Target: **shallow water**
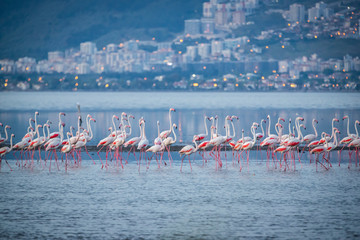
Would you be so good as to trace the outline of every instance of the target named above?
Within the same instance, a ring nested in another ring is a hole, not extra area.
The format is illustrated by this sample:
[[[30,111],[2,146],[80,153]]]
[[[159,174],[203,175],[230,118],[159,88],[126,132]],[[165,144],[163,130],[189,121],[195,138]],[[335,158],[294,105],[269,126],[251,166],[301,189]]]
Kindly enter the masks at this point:
[[[184,162],[183,173],[179,173],[180,163],[177,157],[173,166],[157,168],[155,161],[150,165],[150,169],[146,172],[144,164],[139,175],[136,161],[131,161],[124,170],[113,168],[101,170],[99,162],[94,166],[91,161],[83,161],[81,169],[69,169],[68,173],[53,169],[51,173],[39,167],[32,171],[27,169],[16,169],[10,173],[4,166],[0,176],[0,238],[20,239],[39,238],[136,238],[154,239],[165,238],[177,239],[190,238],[220,238],[233,239],[241,237],[250,238],[324,238],[329,239],[358,238],[360,234],[358,223],[360,219],[360,211],[358,205],[360,201],[359,169],[354,167],[348,170],[346,163],[339,167],[335,165],[328,171],[321,169],[316,173],[314,164],[305,163],[296,165],[298,170],[285,172],[272,168],[268,171],[264,161],[251,161],[249,167],[240,172],[238,166],[232,167],[230,162],[219,171],[215,171],[213,160],[204,167],[199,159],[192,163],[192,172],[188,162]]]
[[[198,154],[191,170],[188,161],[184,161],[183,172],[179,171],[181,162],[178,153],[173,152],[174,165],[157,169],[156,161],[152,161],[149,171],[143,164],[139,174],[136,162],[132,157],[123,170],[112,167],[107,170],[100,167],[99,158],[92,152],[96,165],[84,154],[81,168],[71,168],[65,173],[63,164],[58,172],[53,164],[52,171],[37,166],[34,170],[16,168],[12,154],[6,155],[14,171],[10,172],[3,161],[0,176],[0,239],[28,239],[32,238],[49,239],[62,238],[129,239],[191,239],[283,238],[288,239],[321,238],[330,239],[359,238],[360,202],[359,167],[347,168],[348,154],[344,150],[341,168],[336,165],[337,155],[332,154],[333,166],[328,172],[320,167],[318,173],[314,164],[310,164],[306,153],[302,158],[302,166],[297,162],[296,171],[281,171],[272,167],[268,169],[265,162],[253,151],[250,160],[250,166],[239,172],[239,166],[233,167],[230,161],[216,172],[213,159],[204,168]],[[346,136],[346,121],[340,120],[345,114],[350,116],[350,132],[355,133],[353,122],[360,117],[359,94],[339,93],[139,93],[85,93],[30,92],[26,93],[0,93],[0,121],[12,126],[11,132],[16,134],[15,141],[19,141],[26,131],[29,119],[37,109],[40,113],[38,121],[41,125],[49,118],[53,123],[51,131],[57,130],[58,112],[63,110],[67,114],[64,120],[66,124],[65,131],[77,124],[76,102],[80,102],[83,118],[89,113],[98,121],[93,125],[94,135],[91,146],[107,135],[113,113],[119,115],[124,111],[135,116],[132,136],[139,136],[139,130],[135,123],[142,115],[146,120],[146,135],[151,142],[157,136],[156,121],[160,121],[161,130],[169,128],[168,107],[175,107],[177,111],[173,115],[173,120],[179,127],[176,132],[179,143],[190,143],[194,133],[204,133],[203,115],[219,116],[219,132],[225,135],[223,124],[226,115],[238,115],[241,119],[235,123],[236,138],[240,138],[241,129],[245,129],[245,134],[250,136],[250,127],[253,121],[259,122],[269,114],[272,121],[271,133],[275,132],[273,125],[279,116],[286,119],[284,130],[288,133],[288,119],[303,116],[308,130],[302,130],[304,134],[313,133],[311,122],[313,118],[319,119],[318,132],[331,132],[331,119],[336,116],[341,122],[335,125],[342,133],[340,137]]]

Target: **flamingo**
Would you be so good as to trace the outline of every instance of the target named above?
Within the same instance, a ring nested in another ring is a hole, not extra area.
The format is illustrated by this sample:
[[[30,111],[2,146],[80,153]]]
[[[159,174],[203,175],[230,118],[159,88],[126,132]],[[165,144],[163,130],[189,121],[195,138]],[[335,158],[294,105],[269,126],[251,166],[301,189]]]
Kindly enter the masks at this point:
[[[58,149],[60,147],[63,140],[63,132],[61,129],[60,134],[60,138],[56,137],[47,142],[47,145],[45,150],[48,151],[52,150],[52,154],[49,156],[50,160],[49,169],[49,173],[51,170],[51,165],[52,155],[56,156],[55,157],[55,161],[57,165],[58,170],[61,170],[59,169],[58,160],[57,162],[58,158],[56,153],[56,149]],[[65,125],[65,123],[62,123],[62,125]]]
[[[138,137],[134,137],[129,140],[128,141],[124,143],[124,147],[126,147],[130,146],[130,148],[126,162],[127,162],[130,154],[133,149],[133,153],[136,160],[138,159],[136,159],[135,150],[135,146],[139,144],[139,143],[142,138],[142,128],[143,120],[141,117],[139,120],[140,136]],[[159,133],[159,130],[158,131]]]
[[[306,144],[307,143],[314,141],[318,136],[318,134],[316,128],[315,123],[318,124],[318,121],[315,119],[312,120],[312,125],[314,130],[314,134],[309,134],[305,136],[304,136],[303,140]]]
[[[72,134],[69,132],[67,132],[67,137],[68,141],[67,141],[68,143],[66,145],[62,146],[61,151],[64,155],[65,153],[65,170],[67,173],[68,158],[68,154],[71,152],[72,148],[71,143],[70,145],[69,136]]]
[[[146,152],[151,152],[153,153],[151,157],[147,160],[149,160],[147,167],[147,169],[149,169],[150,163],[153,156],[155,155],[157,164],[158,164],[158,168],[160,168],[160,165],[158,159],[158,154],[163,151],[165,147],[164,144],[160,144],[160,145],[157,144],[150,147],[151,148],[146,149]],[[162,158],[162,154],[160,160],[160,162]]]
[[[250,150],[252,149],[256,142],[256,138],[255,131],[257,128],[256,124],[253,124],[251,128],[251,132],[253,136],[253,141],[251,141],[243,143],[241,149],[244,150],[245,150],[247,157],[247,167],[249,164],[249,160]],[[240,166],[240,172],[242,168]]]
[[[201,155],[203,159],[203,166],[205,161],[206,162],[207,162],[206,155],[205,157],[206,152],[206,148],[211,146],[210,142],[214,137],[215,128],[216,128],[215,126],[211,126],[210,131],[210,140],[207,140],[202,142],[198,145],[198,149],[202,150],[202,153],[199,152],[200,156]]]
[[[310,151],[311,154],[316,154],[316,171],[318,171],[317,163],[319,162],[327,171],[328,169],[328,168],[320,162],[319,161],[319,156],[321,153],[325,153],[326,149],[327,151],[328,144],[326,136],[326,133],[324,132],[322,132],[321,137],[325,139],[325,145],[322,145],[318,146],[311,150]]]
[[[1,162],[3,158],[8,153],[12,150],[13,146],[13,137],[15,137],[15,135],[13,134],[11,134],[10,139],[10,147],[5,146],[5,147],[0,148],[0,171],[1,169]],[[11,167],[5,158],[4,159],[6,163],[9,167],[12,172],[12,168]]]
[[[4,129],[5,133],[5,138],[1,138],[0,136],[0,144],[8,140],[8,134],[7,129],[11,129],[12,128],[8,125],[6,125]]]
[[[162,138],[160,136],[160,123],[158,120],[157,123],[158,134],[157,138],[154,139],[154,145],[161,145],[162,143]]]
[[[115,115],[113,115],[112,118],[112,122],[114,129],[115,135],[111,134],[107,137],[99,141],[97,147],[101,146],[101,147],[97,153],[101,161],[102,166],[101,168],[105,167],[104,166],[101,158],[99,152],[103,149],[101,148],[106,147],[110,144],[116,139],[117,135],[118,131],[117,133],[115,122],[114,123],[115,119],[119,120],[119,117]],[[105,165],[107,168],[107,162],[108,152],[108,148],[106,151],[106,165]],[[111,127],[108,129],[111,130]]]
[[[338,122],[340,121],[336,118],[333,118],[332,121],[332,131],[331,129],[332,135],[330,137],[326,134],[324,138],[321,138],[320,143],[321,144],[325,143],[325,138],[328,138],[326,139],[328,143],[333,137],[334,135],[334,123],[335,121]]]
[[[168,130],[163,131],[160,133],[160,137],[163,139],[164,139],[170,135],[171,134],[173,125],[172,126],[171,112],[175,112],[177,111],[173,108],[170,108],[169,111],[169,117],[170,129]]]
[[[215,150],[217,153],[217,155],[214,154],[214,157],[216,161],[216,169],[217,169],[219,165],[220,169],[222,167],[222,163],[220,155],[221,144],[224,144],[228,138],[229,131],[228,133],[227,128],[226,131],[226,136],[218,135],[218,136],[213,138],[210,142],[210,144],[214,146],[211,152],[212,152]],[[231,117],[230,116],[226,116],[225,119],[225,125],[229,119],[230,121],[231,119]],[[228,126],[226,125],[225,127],[225,128]]]
[[[142,128],[142,137],[138,144],[137,149],[140,150],[139,163],[139,173],[140,171],[141,161],[141,157],[144,152],[146,154],[146,152],[145,150],[146,148],[149,144],[149,142],[147,138],[146,139],[145,128],[145,120],[141,120],[143,121]],[[146,155],[145,160],[146,160],[147,155]]]
[[[341,140],[340,143],[341,144],[345,144],[345,145],[353,141],[354,140],[359,138],[358,129],[357,130],[357,125],[359,122],[360,121],[356,120],[354,125],[356,133],[357,134],[350,134],[349,129],[349,120],[348,116],[345,116],[343,119],[343,120],[348,119],[347,129],[347,133],[348,135]]]
[[[59,130],[60,131],[51,133],[49,137],[50,139],[55,138],[60,136],[61,126],[62,123],[61,116],[66,116],[66,114],[62,112],[60,112],[58,118],[59,116],[59,122],[58,126]]]
[[[194,137],[196,141],[200,141],[204,139],[204,138],[208,136],[207,121],[205,120],[209,120],[210,122],[210,118],[208,116],[204,116],[204,122],[205,130],[205,134],[200,134],[194,135]]]
[[[170,136],[164,139],[163,142],[164,147],[163,151],[165,148],[168,152],[168,158],[170,162],[170,166],[171,165],[172,159],[170,151],[170,146],[175,143],[176,143],[177,139],[177,137],[175,133],[174,128],[177,129],[177,125],[174,123],[172,128],[172,132],[174,136],[174,139]]]
[[[34,137],[36,133],[35,134],[34,129],[31,123],[36,121],[32,118],[29,118],[29,125],[27,135],[26,133],[22,139],[29,138],[31,139],[34,138]],[[32,131],[28,131],[30,130],[32,129]]]
[[[183,161],[186,155],[187,156],[189,157],[189,162],[191,170],[192,171],[190,156],[191,154],[196,152],[198,150],[198,146],[196,140],[195,142],[195,138],[194,137],[192,142],[195,144],[195,148],[193,145],[187,145],[182,148],[179,152],[180,154],[180,158],[183,154],[185,156],[182,158],[180,172],[182,172]]]

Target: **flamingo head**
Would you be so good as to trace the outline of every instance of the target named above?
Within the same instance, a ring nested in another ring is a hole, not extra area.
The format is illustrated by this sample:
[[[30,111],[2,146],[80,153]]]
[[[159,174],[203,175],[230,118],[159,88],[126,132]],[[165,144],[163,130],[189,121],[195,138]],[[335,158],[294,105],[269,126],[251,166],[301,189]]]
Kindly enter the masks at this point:
[[[239,120],[239,117],[234,115],[230,118],[234,119]]]
[[[256,122],[253,122],[253,126],[259,127],[258,126],[260,125]]]
[[[173,128],[177,129],[177,126],[174,122],[173,127]]]
[[[96,122],[96,120],[95,119],[91,117],[90,120],[91,121]]]
[[[306,126],[303,124],[301,124],[300,127],[303,127],[306,131]]]
[[[62,127],[65,127],[65,123],[63,121],[61,124]],[[73,126],[72,128],[74,129]]]
[[[65,116],[67,115],[63,112],[60,112],[60,116],[63,115],[61,116]]]
[[[232,120],[231,116],[227,115],[226,118],[226,120]]]
[[[115,119],[119,120],[119,117],[115,115],[113,115],[113,118],[117,118]]]
[[[263,119],[260,121],[266,123],[266,121],[267,120]]]
[[[244,133],[244,129],[242,129],[242,133]]]
[[[318,120],[314,119],[313,121],[317,123],[318,125]]]
[[[7,128],[11,129],[11,128],[8,124],[7,126],[6,124],[5,129]]]
[[[35,121],[32,117],[30,120],[31,122],[35,122]]]
[[[292,120],[290,119],[292,118],[289,118],[289,122],[290,124]]]
[[[218,119],[218,115],[217,116],[216,114],[215,119]]]
[[[333,121],[339,122],[340,121],[336,118],[333,118]]]
[[[11,137],[15,137],[15,134],[11,134]]]
[[[170,113],[171,111],[175,112],[177,111],[173,108],[171,108],[169,109]]]
[[[34,131],[34,128],[33,127],[29,127],[30,130]]]
[[[284,127],[279,123],[277,123],[276,126],[282,128]]]
[[[48,120],[47,122],[48,126],[50,124],[52,124],[52,122]]]
[[[267,115],[267,119],[271,118],[270,117],[270,115]]]
[[[283,118],[279,118],[279,121],[281,121],[285,122],[285,119]]]
[[[36,110],[35,115],[39,115],[39,111],[38,113]]]
[[[356,125],[356,123],[360,125],[360,121],[358,120],[356,120],[355,123]]]
[[[344,120],[348,118],[348,115],[347,115],[343,117],[342,120]]]
[[[129,115],[129,118],[135,119],[136,118],[132,115]]]
[[[39,124],[38,127],[39,128],[43,128],[43,126]]]
[[[304,121],[304,119],[305,118],[301,117],[296,118],[300,120],[300,121]]]
[[[124,112],[122,112],[121,116],[126,117],[127,117],[127,114]]]
[[[3,126],[2,122],[1,124],[0,122],[0,126]]]

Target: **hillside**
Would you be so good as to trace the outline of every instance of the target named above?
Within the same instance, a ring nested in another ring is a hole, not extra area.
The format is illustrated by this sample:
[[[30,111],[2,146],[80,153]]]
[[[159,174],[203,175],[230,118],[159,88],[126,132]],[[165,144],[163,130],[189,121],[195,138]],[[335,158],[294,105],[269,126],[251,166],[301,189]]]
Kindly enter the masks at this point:
[[[0,59],[5,58],[15,59],[19,57],[28,56],[39,58],[47,57],[47,51],[62,50],[79,46],[80,42],[92,40],[96,42],[99,47],[112,42],[117,43],[129,39],[150,39],[154,37],[159,41],[172,38],[174,33],[183,31],[185,18],[200,18],[203,0],[164,0],[150,1],[134,0],[130,1],[124,0],[90,0],[84,1],[62,0],[53,0],[49,1],[43,0],[3,0],[0,9]]]

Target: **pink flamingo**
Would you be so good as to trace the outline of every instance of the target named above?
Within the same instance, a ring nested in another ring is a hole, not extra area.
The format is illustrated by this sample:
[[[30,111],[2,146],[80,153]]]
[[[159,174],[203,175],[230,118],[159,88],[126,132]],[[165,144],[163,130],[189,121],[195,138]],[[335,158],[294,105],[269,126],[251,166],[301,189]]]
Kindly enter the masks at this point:
[[[169,111],[169,117],[170,129],[168,130],[163,131],[160,133],[160,137],[163,139],[164,139],[170,135],[171,134],[173,125],[172,126],[171,112],[175,112],[177,111],[173,108],[170,108]]]
[[[203,166],[206,161],[207,163],[206,154],[206,148],[207,148],[213,145],[210,144],[211,141],[214,137],[215,128],[216,128],[215,126],[211,126],[210,131],[210,140],[207,140],[202,142],[198,145],[198,149],[202,150],[202,153],[199,152],[200,156],[201,155],[203,159]]]
[[[62,146],[61,151],[64,155],[65,153],[65,170],[67,173],[68,159],[68,154],[71,152],[72,148],[71,143],[70,145],[69,137],[71,134],[69,131],[67,134],[68,141],[67,141],[68,143],[66,145]]]
[[[172,129],[172,133],[173,131],[174,138],[173,138],[170,136],[164,139],[163,142],[164,147],[163,152],[166,149],[168,152],[168,158],[170,163],[170,167],[171,165],[172,159],[170,151],[170,148],[172,144],[176,143],[177,139],[177,137],[175,133],[174,128],[177,129],[177,126],[174,122]],[[163,153],[162,154],[163,156]]]
[[[142,155],[145,153],[146,157],[145,155],[145,161],[147,156],[145,149],[146,151],[146,149],[149,144],[149,142],[147,138],[146,139],[145,128],[145,120],[141,120],[143,121],[142,128],[142,137],[139,143],[138,144],[137,149],[140,150],[139,161],[139,171],[140,173],[141,159]]]
[[[344,120],[347,119],[347,136],[340,140],[340,144],[344,144],[344,146],[340,149],[338,153],[339,153],[339,167],[340,165],[340,160],[341,162],[340,156],[341,158],[341,153],[345,146],[350,143],[356,139],[358,139],[358,132],[357,125],[359,122],[360,121],[356,120],[354,125],[356,133],[357,134],[351,134],[349,130],[349,118],[350,117],[346,116],[342,119]]]
[[[326,137],[327,142],[331,141],[332,137],[333,139],[334,133],[334,123],[335,121],[338,122],[340,121],[336,118],[333,118],[332,121],[332,131],[331,129],[332,134],[329,138],[327,134],[324,136],[324,138],[321,138],[319,143],[321,144],[325,143],[325,139]]]
[[[326,133],[324,131],[321,135],[321,137],[325,139],[325,145],[321,145],[316,147],[309,152],[312,154],[316,154],[316,171],[318,171],[318,169],[317,164],[320,163],[327,171],[328,169],[328,168],[320,162],[319,161],[319,156],[321,153],[325,153],[325,152],[327,149],[328,141],[327,143],[327,138],[325,137]]]
[[[97,153],[100,159],[102,166],[101,168],[105,167],[104,166],[102,160],[99,153],[102,149],[103,147],[107,147],[108,149],[108,144],[109,145],[116,139],[117,135],[118,131],[117,133],[116,126],[114,121],[115,119],[119,120],[119,117],[115,115],[113,115],[112,118],[112,122],[114,129],[115,135],[111,134],[107,137],[99,141],[97,147],[101,146],[100,150]],[[106,168],[107,166],[108,150],[107,148],[106,152],[106,166],[105,164]],[[112,127],[108,128],[111,129],[111,128]]]
[[[5,138],[1,138],[0,136],[0,144],[8,140],[8,134],[7,129],[11,129],[12,128],[8,125],[6,125],[4,129],[5,133]]]
[[[210,118],[206,116],[204,116],[204,122],[205,130],[205,134],[200,134],[194,135],[195,140],[197,141],[201,141],[206,137],[208,136],[207,121],[205,120],[209,120],[210,122]]]
[[[59,115],[59,122],[58,126],[59,130],[60,131],[51,133],[49,137],[50,139],[55,138],[60,136],[61,126],[62,123],[61,116],[65,116],[66,114],[62,112],[60,112]]]
[[[147,169],[149,169],[150,163],[154,155],[155,155],[157,164],[158,164],[158,168],[160,168],[160,163],[159,165],[158,157],[159,153],[163,151],[165,148],[164,144],[159,144],[161,145],[154,145],[147,149],[146,152],[151,152],[153,153],[151,157],[147,160],[149,160],[147,167]],[[161,162],[162,156],[161,154],[160,160]]]
[[[251,141],[243,143],[241,149],[246,152],[247,160],[247,166],[249,166],[249,160],[250,150],[252,149],[256,142],[256,138],[255,131],[257,129],[257,125],[259,125],[253,124],[251,128],[251,132],[253,136],[253,141]],[[241,172],[241,168],[240,166],[240,170]]]
[[[1,148],[0,149],[0,171],[1,169],[1,165],[3,164],[1,164],[3,157],[12,150],[13,146],[13,137],[16,135],[12,134],[11,133],[10,142],[10,148],[6,146]],[[4,159],[6,163],[9,167],[12,172],[12,168],[11,167],[5,158],[4,158]]]
[[[128,141],[124,143],[124,147],[126,147],[130,146],[130,148],[126,162],[128,161],[129,156],[132,151],[133,151],[134,156],[137,161],[137,159],[135,153],[135,145],[136,147],[139,143],[142,137],[142,129],[143,119],[140,118],[139,120],[140,136],[138,137],[134,137],[129,140]]]
[[[198,146],[196,140],[195,142],[195,137],[192,142],[195,144],[195,148],[193,145],[187,145],[185,146],[179,151],[180,157],[183,155],[185,156],[182,158],[180,172],[182,172],[183,161],[186,155],[187,156],[189,157],[189,162],[191,170],[192,172],[192,169],[190,157],[191,154],[196,152],[198,150]]]
[[[162,144],[162,140],[160,136],[160,123],[158,120],[157,123],[158,134],[157,138],[154,139],[154,145],[161,145]]]

